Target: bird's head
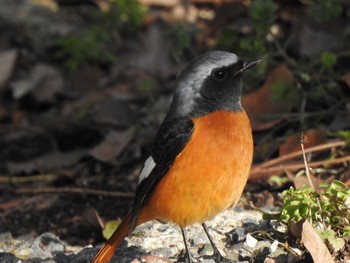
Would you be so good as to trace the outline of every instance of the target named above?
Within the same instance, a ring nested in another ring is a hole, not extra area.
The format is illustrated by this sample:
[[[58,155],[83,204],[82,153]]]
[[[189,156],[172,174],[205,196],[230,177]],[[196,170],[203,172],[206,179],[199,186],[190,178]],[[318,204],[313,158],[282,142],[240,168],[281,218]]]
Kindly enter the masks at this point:
[[[173,118],[189,116],[191,118],[203,115],[210,112],[221,110],[238,111],[242,110],[241,102],[242,82],[242,75],[248,69],[253,67],[261,61],[259,60],[248,62],[244,62],[235,54],[223,51],[210,51],[196,58],[178,75],[177,83],[171,108],[166,118]]]

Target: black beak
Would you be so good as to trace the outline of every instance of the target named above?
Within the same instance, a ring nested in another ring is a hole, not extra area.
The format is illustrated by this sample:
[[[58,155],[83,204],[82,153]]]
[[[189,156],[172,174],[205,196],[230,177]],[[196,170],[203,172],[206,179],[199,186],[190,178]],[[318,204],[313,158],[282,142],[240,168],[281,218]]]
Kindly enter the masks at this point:
[[[235,75],[242,74],[247,70],[253,67],[254,67],[262,61],[263,60],[253,60],[255,61],[245,62],[243,65],[242,69],[241,69],[235,73]]]

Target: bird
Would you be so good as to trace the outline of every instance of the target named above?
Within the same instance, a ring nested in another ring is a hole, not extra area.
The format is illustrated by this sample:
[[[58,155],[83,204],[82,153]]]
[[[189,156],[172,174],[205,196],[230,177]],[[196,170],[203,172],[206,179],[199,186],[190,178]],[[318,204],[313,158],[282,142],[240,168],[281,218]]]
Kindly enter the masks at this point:
[[[210,236],[205,222],[211,219],[221,212],[233,206],[239,201],[249,176],[252,162],[254,146],[252,132],[249,119],[241,104],[242,84],[242,77],[247,70],[256,66],[262,60],[253,60],[246,63],[235,54],[227,51],[214,50],[205,53],[195,58],[178,75],[176,79],[173,97],[170,107],[155,137],[151,156],[147,158],[140,173],[132,208],[119,225],[107,242],[97,253],[92,262],[97,263],[109,262],[125,237],[132,233],[136,226],[148,221],[157,220],[179,226],[183,237],[188,262],[192,263],[193,259],[189,251],[186,234],[186,227],[196,223],[201,224],[214,251],[213,257],[220,262],[223,258]]]

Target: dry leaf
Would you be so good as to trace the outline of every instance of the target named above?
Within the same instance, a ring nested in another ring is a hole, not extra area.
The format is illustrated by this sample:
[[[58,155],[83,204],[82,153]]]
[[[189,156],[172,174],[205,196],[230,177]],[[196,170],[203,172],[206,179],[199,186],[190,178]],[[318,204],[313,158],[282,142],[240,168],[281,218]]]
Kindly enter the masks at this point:
[[[6,120],[10,118],[10,112],[7,108],[0,105],[0,122]]]
[[[276,263],[275,259],[267,257],[266,259],[265,257],[264,263]]]
[[[15,209],[21,206],[27,199],[27,197],[23,197],[25,198],[20,198],[12,199],[8,201],[0,203],[0,209],[2,213],[5,213],[7,209],[8,210]]]
[[[315,230],[310,222],[306,220],[303,224],[301,239],[301,240],[304,244],[304,245],[310,253],[315,263],[334,263],[334,261],[327,247],[322,240]]]
[[[36,5],[42,6],[52,11],[57,12],[59,9],[59,7],[57,3],[55,2],[57,1],[51,0],[32,0],[32,3]]]
[[[81,157],[86,154],[85,150],[78,150],[70,152],[52,152],[28,161],[18,162],[6,162],[6,167],[10,174],[26,173],[30,173],[34,171],[40,170],[45,171],[50,171],[70,166],[76,164]]]
[[[107,92],[99,91],[95,91],[84,95],[80,100],[73,101],[65,105],[62,111],[62,118],[78,125],[84,125],[87,127],[94,127],[94,129],[106,129],[106,127],[112,127],[118,129],[125,129],[130,127],[133,122],[133,117],[131,112],[127,103],[113,95]],[[57,126],[64,127],[64,122],[60,123],[55,122],[53,127],[55,130]]]
[[[296,189],[300,189],[310,184],[308,178],[305,176],[307,175],[300,176],[296,176],[292,173],[290,171],[286,171],[287,176],[291,182],[293,182]],[[315,176],[311,173],[310,172],[310,177],[312,182],[316,189],[318,189],[318,186],[322,183],[328,183],[330,178],[327,178],[326,180],[323,179]],[[332,180],[333,178],[333,177],[331,178]]]
[[[100,227],[102,227],[102,220],[99,215],[95,208],[88,208],[84,210],[82,214],[83,223],[87,224],[96,228],[97,229]]]
[[[90,118],[92,125],[103,126],[110,126],[120,128],[128,128],[132,123],[133,118],[132,117],[128,105],[121,100],[115,97],[111,97],[95,103],[95,105],[91,106],[90,110],[86,112],[86,116],[85,120],[89,123]]]
[[[88,92],[96,90],[100,92],[102,92],[100,88],[102,83],[105,76],[101,69],[96,66],[92,66],[88,65],[90,66],[85,66],[74,71],[69,74],[68,81],[71,83],[72,89],[80,94],[86,95]]]
[[[0,53],[0,88],[4,86],[11,75],[12,72],[16,61],[18,52],[14,49]]]
[[[182,2],[178,0],[166,0],[168,1],[160,0],[140,0],[140,2],[142,5],[151,6],[155,6],[172,7],[178,5]]]
[[[9,212],[13,210],[18,211],[29,211],[33,212],[34,210],[36,211],[45,210],[52,207],[57,201],[58,197],[58,195],[52,195],[48,196],[40,195],[36,195],[36,196],[21,198],[16,199],[3,203],[0,204],[0,209],[2,210],[2,214],[4,215]]]
[[[162,18],[164,18],[168,23],[175,24],[181,21],[188,23],[195,23],[198,17],[198,10],[195,6],[191,5],[187,5],[186,7],[182,5],[177,5],[172,8],[171,12],[165,12],[162,14]]]
[[[300,239],[302,234],[302,229],[304,221],[303,219],[297,222],[292,221],[290,224],[289,228],[288,226],[291,235],[296,238]]]
[[[315,146],[320,145],[327,142],[326,134],[323,132],[319,130],[313,129],[311,129],[303,133],[306,139],[307,139],[304,143],[304,149],[309,148]],[[300,143],[301,139],[300,134],[291,134],[284,143],[280,145],[279,150],[280,156],[282,156],[296,151],[300,151],[301,149],[301,145]]]
[[[349,72],[345,74],[341,77],[341,80],[345,82],[346,85],[347,83],[347,85],[350,89],[350,72]]]
[[[135,129],[133,127],[121,132],[114,131],[110,131],[103,141],[89,152],[95,159],[105,162],[109,162],[111,161],[121,153],[129,143],[133,137]]]
[[[275,69],[271,72],[263,86],[257,90],[248,94],[242,98],[242,104],[250,119],[252,128],[255,131],[260,131],[272,128],[277,124],[284,120],[280,117],[268,118],[268,115],[281,113],[286,112],[290,109],[285,102],[278,102],[273,100],[273,89],[275,85],[291,85],[293,80],[292,74],[286,65],[280,65]]]
[[[341,96],[342,96],[342,98],[347,100],[348,102],[350,99],[350,72],[349,72],[345,74],[340,78],[340,79],[337,86]]]
[[[31,93],[34,99],[39,102],[51,102],[56,94],[63,89],[63,79],[59,71],[55,68],[49,65],[43,64],[37,64],[32,70],[27,78],[19,80],[14,81],[12,84],[12,94],[15,99],[19,99],[28,94]]]

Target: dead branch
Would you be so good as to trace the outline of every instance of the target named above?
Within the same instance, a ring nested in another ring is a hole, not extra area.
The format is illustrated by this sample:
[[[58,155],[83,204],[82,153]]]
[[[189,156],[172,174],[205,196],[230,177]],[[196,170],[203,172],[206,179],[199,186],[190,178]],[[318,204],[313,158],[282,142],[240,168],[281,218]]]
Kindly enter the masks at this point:
[[[18,194],[73,194],[90,195],[105,196],[109,197],[128,198],[133,198],[135,193],[125,192],[111,191],[107,191],[95,189],[89,189],[74,187],[44,187],[42,188],[18,188],[15,192]]]

